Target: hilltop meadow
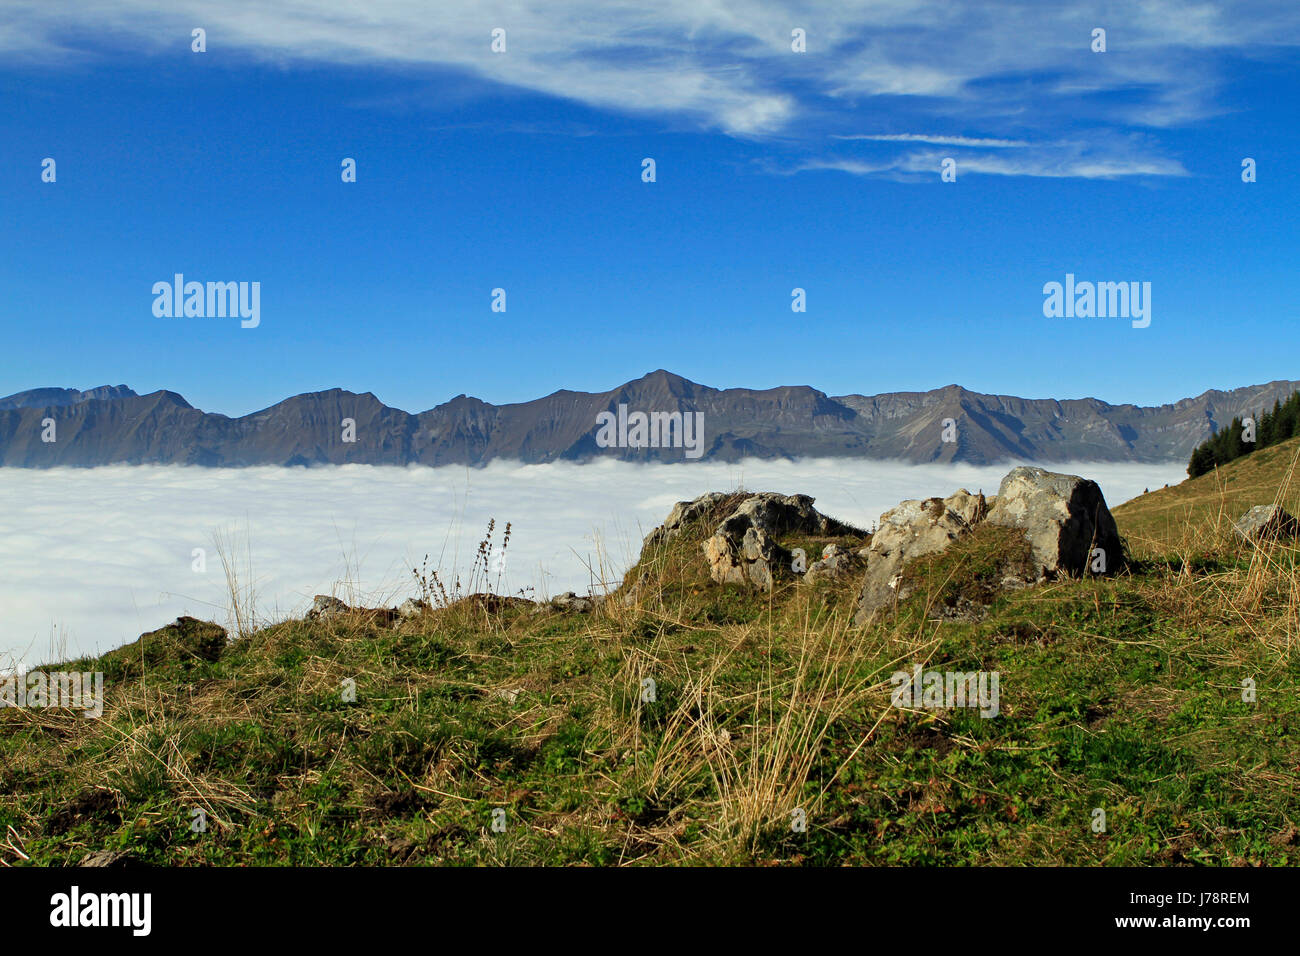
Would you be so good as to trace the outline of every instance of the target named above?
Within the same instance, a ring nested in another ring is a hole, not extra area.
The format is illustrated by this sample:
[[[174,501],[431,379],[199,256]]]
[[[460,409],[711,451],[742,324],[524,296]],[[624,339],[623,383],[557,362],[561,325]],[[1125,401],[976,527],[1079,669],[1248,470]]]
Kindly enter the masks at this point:
[[[649,539],[639,561],[599,599],[537,603],[491,592],[507,511],[485,536],[474,569],[460,580],[414,568],[408,612],[359,608],[260,626],[232,580],[233,632],[224,644],[209,626],[184,621],[106,655],[45,668],[105,672],[106,708],[98,721],[59,709],[0,709],[0,861],[7,865],[420,865],[1294,865],[1300,862],[1300,662],[1300,549],[1293,540],[1250,544],[1230,524],[1251,506],[1276,502],[1296,512],[1298,440],[1291,440],[1113,509],[1129,560],[1111,577],[1067,577],[1009,591],[988,586],[1020,545],[1003,530],[985,526],[913,569],[911,595],[870,625],[855,626],[856,576],[777,582],[770,592],[712,580],[700,543],[715,512],[673,538]],[[892,706],[890,675],[915,667],[1000,674],[1000,708],[992,720],[969,708],[925,709]],[[839,527],[833,535],[783,539],[784,548],[864,547],[870,536]],[[978,613],[939,614],[958,597]]]

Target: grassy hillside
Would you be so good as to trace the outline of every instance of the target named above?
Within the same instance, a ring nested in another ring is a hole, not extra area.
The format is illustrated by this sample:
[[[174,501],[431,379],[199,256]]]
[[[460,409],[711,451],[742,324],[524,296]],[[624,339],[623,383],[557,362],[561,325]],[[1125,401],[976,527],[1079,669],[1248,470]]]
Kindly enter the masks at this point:
[[[1194,542],[1221,541],[1231,536],[1231,524],[1254,505],[1279,503],[1293,514],[1300,514],[1300,480],[1292,480],[1292,473],[1299,471],[1300,439],[1291,439],[1279,444],[1258,450],[1197,478],[1186,480],[1175,486],[1150,492],[1114,508],[1113,513],[1121,533],[1137,553],[1160,554],[1186,548]]]
[[[770,596],[709,582],[696,537],[654,546],[613,599],[591,614],[533,609],[521,602],[466,598],[394,627],[360,613],[323,623],[290,620],[242,636],[218,655],[180,635],[72,666],[106,672],[108,705],[100,721],[57,710],[0,710],[0,863],[73,864],[108,849],[151,864],[996,864],[1300,864],[1299,574],[1292,554],[1216,545],[1193,564],[1158,560],[1113,580],[1068,581],[1003,594],[986,586],[1002,570],[1005,535],[990,525],[917,571],[922,588],[889,620],[864,631],[850,627],[857,581],[786,585]],[[1000,672],[1000,714],[987,720],[971,709],[925,710],[891,707],[889,675],[913,665]],[[949,618],[940,610],[990,600],[984,617]],[[1242,701],[1244,679],[1256,682],[1257,700]],[[1106,811],[1106,831],[1093,832],[1097,809]],[[355,702],[340,692],[345,680],[355,681]],[[195,810],[206,814],[207,830],[194,830]],[[807,831],[791,829],[801,810]]]

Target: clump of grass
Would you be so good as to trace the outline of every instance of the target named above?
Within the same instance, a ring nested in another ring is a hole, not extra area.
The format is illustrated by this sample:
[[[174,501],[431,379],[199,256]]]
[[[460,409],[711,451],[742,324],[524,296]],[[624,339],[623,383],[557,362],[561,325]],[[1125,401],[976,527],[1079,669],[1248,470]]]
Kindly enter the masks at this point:
[[[1021,530],[983,522],[943,550],[917,559],[905,568],[899,590],[916,595],[912,603],[922,607],[927,615],[953,616],[963,614],[977,614],[1005,594],[1004,579],[1031,581],[1037,576],[1031,546]]]
[[[430,607],[444,608],[470,597],[487,593],[499,594],[504,575],[505,564],[512,531],[512,524],[507,521],[499,548],[492,539],[495,532],[495,518],[490,518],[484,534],[477,546],[470,570],[464,583],[459,574],[455,574],[450,590],[444,583],[439,571],[428,567],[429,555],[425,555],[420,569],[412,568],[412,574],[422,601]]]
[[[214,546],[218,554],[227,586],[227,605],[228,630],[238,638],[247,638],[260,628],[257,607],[257,593],[253,571],[250,537],[245,536],[242,561],[239,555],[239,545],[233,533],[218,532],[214,536]]]

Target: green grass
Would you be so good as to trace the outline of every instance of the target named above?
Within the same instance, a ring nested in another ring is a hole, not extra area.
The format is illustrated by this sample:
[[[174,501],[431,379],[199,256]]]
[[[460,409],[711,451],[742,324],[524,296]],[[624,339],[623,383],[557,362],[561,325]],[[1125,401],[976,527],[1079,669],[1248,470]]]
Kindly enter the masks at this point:
[[[1294,865],[1300,862],[1300,706],[1294,554],[1278,553],[1263,566],[1248,552],[1219,549],[1199,568],[1152,560],[1117,578],[1058,582],[997,595],[986,584],[1023,556],[996,528],[912,570],[917,590],[892,617],[866,630],[850,628],[857,582],[781,586],[772,596],[708,582],[697,536],[654,547],[626,581],[643,581],[625,606],[623,593],[589,616],[464,602],[389,629],[359,620],[279,623],[231,644],[216,660],[202,659],[177,640],[74,666],[108,671],[106,714],[98,722],[59,710],[0,710],[0,860],[7,864],[73,865],[93,850],[122,849],[143,862],[167,865],[618,865],[622,864],[949,865]],[[1000,673],[1000,716],[983,720],[975,710],[907,711],[891,706],[889,676],[917,662],[936,669]],[[961,597],[981,604],[984,617],[943,618],[937,610]],[[1241,701],[1246,678],[1256,681],[1256,702]],[[192,831],[193,810],[206,813],[206,831]],[[356,702],[342,699],[345,678],[356,682]],[[1097,808],[1106,811],[1105,833],[1091,827]],[[791,830],[796,810],[806,814],[807,830]],[[642,700],[645,679],[654,680],[654,700]]]
[[[1300,482],[1293,482],[1291,477],[1300,451],[1300,438],[1290,440],[1258,450],[1204,475],[1137,497],[1115,508],[1112,512],[1122,533],[1136,552],[1151,554],[1165,553],[1184,548],[1190,540],[1203,543],[1212,537],[1223,538],[1230,534],[1230,524],[1255,505],[1278,503],[1294,514],[1300,514]]]

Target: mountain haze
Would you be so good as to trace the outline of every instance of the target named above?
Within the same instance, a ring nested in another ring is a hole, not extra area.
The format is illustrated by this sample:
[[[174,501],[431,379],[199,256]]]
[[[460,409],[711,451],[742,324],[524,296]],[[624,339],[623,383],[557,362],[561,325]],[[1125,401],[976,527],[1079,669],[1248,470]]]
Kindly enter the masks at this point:
[[[1187,457],[1195,446],[1235,416],[1256,413],[1300,388],[1300,381],[1279,381],[1227,391],[1214,390],[1159,407],[1112,405],[1096,399],[1057,400],[981,394],[953,385],[924,392],[831,396],[807,386],[718,390],[661,370],[598,394],[563,390],[532,401],[498,406],[463,395],[416,415],[385,405],[373,394],[334,389],[295,396],[237,419],[196,409],[174,391],[138,395],[124,385],[87,390],[40,388],[0,399],[0,466],[35,467],[176,463],[220,467],[362,463],[374,464],[477,465],[499,458],[523,462],[586,461],[610,455],[625,460],[684,461],[682,448],[599,448],[596,442],[597,414],[626,405],[629,411],[703,413],[704,459],[831,457],[984,464],[1010,459],[1034,461],[1162,461]],[[354,420],[356,442],[342,441],[344,419]],[[943,441],[947,419],[952,419],[954,440]],[[56,441],[41,440],[52,418]]]

